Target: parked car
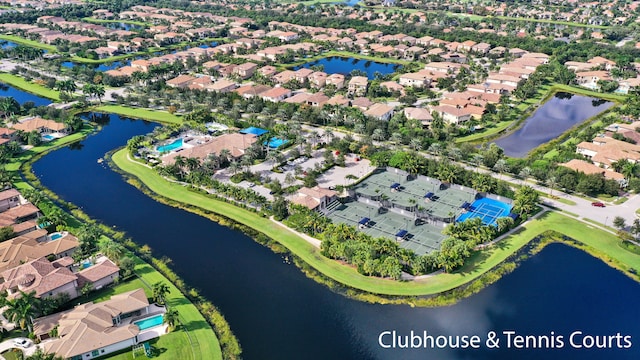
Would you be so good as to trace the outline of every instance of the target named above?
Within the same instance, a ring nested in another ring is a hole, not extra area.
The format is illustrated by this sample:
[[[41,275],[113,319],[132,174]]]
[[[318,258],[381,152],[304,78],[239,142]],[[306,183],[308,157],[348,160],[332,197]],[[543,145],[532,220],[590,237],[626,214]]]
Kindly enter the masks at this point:
[[[16,346],[22,347],[23,348],[27,348],[31,345],[31,341],[27,339],[23,338],[18,338],[13,340],[13,344]]]
[[[605,206],[605,204],[601,202],[592,202],[591,205],[595,207],[599,207],[604,208]]]

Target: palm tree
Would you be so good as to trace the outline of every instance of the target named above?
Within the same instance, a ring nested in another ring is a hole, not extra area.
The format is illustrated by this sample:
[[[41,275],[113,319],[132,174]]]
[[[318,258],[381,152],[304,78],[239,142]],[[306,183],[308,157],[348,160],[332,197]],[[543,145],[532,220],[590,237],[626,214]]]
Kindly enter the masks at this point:
[[[20,296],[13,298],[15,299],[8,300],[6,304],[7,308],[4,313],[8,320],[18,324],[22,330],[27,330],[31,333],[32,329],[33,317],[37,315],[39,311],[37,307],[40,300],[36,296],[35,290],[29,293],[20,292]]]
[[[410,146],[414,151],[418,151],[422,149],[422,140],[418,138],[412,138],[410,141]]]
[[[528,179],[528,178],[531,174],[531,170],[529,167],[525,167],[520,170],[519,175],[522,179],[523,181],[523,185]]]
[[[374,130],[371,137],[372,137],[372,139],[379,141],[381,141],[385,140],[386,136],[386,135],[383,129],[378,128]]]
[[[502,173],[507,170],[508,167],[506,161],[503,159],[499,159],[494,165],[493,170],[498,172],[499,174],[499,178],[501,178]]]
[[[163,322],[168,325],[169,329],[169,331],[171,331],[176,328],[179,323],[179,314],[177,310],[173,309],[168,309],[164,315],[164,318]]]
[[[5,118],[5,120],[9,118],[15,114],[16,112],[20,111],[20,104],[14,98],[9,96],[10,97],[4,97],[0,99],[0,110],[3,114]]]
[[[238,172],[241,168],[241,166],[237,161],[233,161],[229,164],[228,168],[230,172],[234,175],[238,173]]]
[[[66,215],[62,210],[58,208],[54,208],[49,214],[46,214],[49,223],[57,228],[59,227],[63,227],[67,225]]]
[[[124,247],[120,244],[112,240],[106,240],[100,244],[100,251],[108,258],[116,262],[121,258],[125,251]]]
[[[554,189],[557,185],[557,181],[555,176],[551,175],[546,180],[546,185],[549,187],[550,191],[549,195],[552,197],[553,196],[552,193]]]
[[[158,303],[159,304],[165,304],[166,300],[166,296],[170,293],[170,289],[168,285],[166,283],[162,282],[158,282],[154,284],[153,284],[152,288],[153,296],[154,301]]]
[[[478,169],[478,168],[483,161],[484,159],[483,155],[477,153],[475,154],[474,154],[471,161],[476,169],[476,173]]]

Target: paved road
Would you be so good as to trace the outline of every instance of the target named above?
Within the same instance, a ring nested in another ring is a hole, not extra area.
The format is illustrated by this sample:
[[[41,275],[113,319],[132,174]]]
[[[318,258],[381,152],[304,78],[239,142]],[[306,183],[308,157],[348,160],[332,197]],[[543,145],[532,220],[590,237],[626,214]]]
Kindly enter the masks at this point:
[[[25,356],[30,356],[36,351],[37,347],[33,342],[34,341],[29,340],[30,344],[30,346],[26,348],[22,348],[18,346],[14,345],[14,340],[16,340],[16,338],[12,339],[9,339],[0,343],[0,353],[4,352],[8,350],[16,348],[22,350]],[[25,338],[18,338],[21,339],[27,339]],[[0,358],[4,358],[1,356],[0,354]]]

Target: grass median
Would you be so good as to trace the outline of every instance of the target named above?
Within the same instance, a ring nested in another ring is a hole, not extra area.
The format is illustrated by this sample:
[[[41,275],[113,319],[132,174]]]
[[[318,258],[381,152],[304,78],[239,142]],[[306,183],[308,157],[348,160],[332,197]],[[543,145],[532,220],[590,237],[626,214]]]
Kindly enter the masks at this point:
[[[257,214],[189,190],[184,186],[166,181],[153,170],[128,158],[126,150],[122,149],[113,154],[112,160],[119,168],[142,181],[151,191],[171,200],[195,206],[221,215],[259,231],[287,247],[291,252],[326,276],[338,282],[357,289],[377,294],[409,296],[435,294],[455,288],[477,278],[509,257],[538,235],[547,230],[554,230],[575,238],[589,245],[593,243],[590,239],[594,236],[605,239],[613,246],[602,249],[626,264],[640,264],[640,256],[633,259],[622,253],[617,245],[613,248],[617,241],[617,237],[597,229],[584,231],[584,224],[557,214],[545,214],[541,220],[533,220],[515,235],[510,236],[503,240],[498,245],[474,254],[464,267],[455,273],[438,275],[417,281],[401,282],[361,275],[354,268],[346,266],[322,256],[319,250],[294,233]]]

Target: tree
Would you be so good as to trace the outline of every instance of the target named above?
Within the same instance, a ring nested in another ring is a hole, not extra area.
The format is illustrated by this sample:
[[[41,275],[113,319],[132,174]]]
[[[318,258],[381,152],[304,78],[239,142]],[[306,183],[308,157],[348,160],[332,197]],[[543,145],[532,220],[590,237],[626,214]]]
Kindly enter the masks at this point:
[[[12,238],[15,237],[15,233],[12,227],[10,226],[6,226],[4,227],[0,227],[0,242],[2,242]]]
[[[179,323],[179,314],[177,310],[175,309],[168,309],[164,315],[163,322],[163,323],[168,325],[169,331],[176,329],[176,328]]]
[[[135,264],[135,262],[131,257],[127,256],[122,256],[118,261],[118,265],[120,269],[122,278],[126,278],[134,274]]]
[[[280,221],[287,217],[288,215],[288,208],[286,200],[281,196],[276,196],[275,200],[273,202],[272,206],[272,210],[274,217],[274,219]]]
[[[633,223],[631,226],[630,231],[634,236],[636,239],[640,233],[640,219],[636,219],[638,218],[634,219]]]
[[[166,283],[162,282],[158,282],[154,284],[153,284],[152,288],[153,296],[153,300],[157,303],[161,305],[165,304],[166,302],[166,296],[170,293],[170,289],[168,285]]]
[[[623,217],[619,216],[615,216],[613,220],[613,225],[616,229],[621,230],[623,230],[626,226],[626,221]]]
[[[115,261],[121,258],[125,251],[124,247],[120,244],[112,240],[104,240],[100,245],[100,250],[106,257]]]
[[[42,349],[41,347],[37,347],[35,352],[31,355],[25,358],[25,360],[63,360],[63,358],[58,356],[57,357],[55,353],[45,353]],[[57,329],[56,331],[56,338],[57,336]]]
[[[529,214],[534,211],[539,198],[539,194],[530,186],[522,186],[517,190],[515,194],[514,205],[514,209],[520,214]]]
[[[10,321],[18,324],[22,330],[32,331],[33,317],[39,313],[38,305],[40,301],[36,296],[35,291],[27,293],[20,291],[18,296],[12,299],[6,301],[7,308],[4,312],[4,316]]]

